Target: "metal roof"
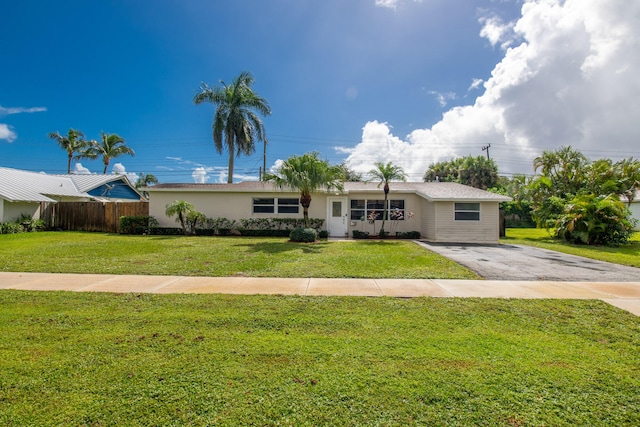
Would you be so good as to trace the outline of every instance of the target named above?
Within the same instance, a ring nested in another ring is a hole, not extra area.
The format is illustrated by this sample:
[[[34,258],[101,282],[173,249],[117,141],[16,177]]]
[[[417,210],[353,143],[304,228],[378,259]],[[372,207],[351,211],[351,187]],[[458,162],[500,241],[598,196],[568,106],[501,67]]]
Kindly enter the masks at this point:
[[[74,198],[86,200],[99,199],[87,193],[87,192],[104,184],[124,179],[127,184],[139,194],[131,184],[125,175],[53,175],[0,167],[0,197],[13,202],[17,201],[40,202],[52,202],[59,198]]]

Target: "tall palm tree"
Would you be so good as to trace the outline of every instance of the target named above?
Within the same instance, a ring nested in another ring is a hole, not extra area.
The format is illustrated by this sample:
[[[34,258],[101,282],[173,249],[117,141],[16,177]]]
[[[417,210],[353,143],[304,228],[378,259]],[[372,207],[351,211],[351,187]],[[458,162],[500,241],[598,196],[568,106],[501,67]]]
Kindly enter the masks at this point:
[[[324,189],[328,191],[334,188],[342,192],[343,187],[343,169],[339,166],[332,166],[326,161],[319,158],[319,152],[313,152],[304,154],[300,156],[293,156],[284,161],[277,174],[265,174],[264,181],[273,181],[278,188],[287,188],[300,192],[300,203],[303,208],[303,215],[306,227],[309,227],[309,221],[308,210],[312,199],[311,194],[320,190]]]
[[[390,182],[395,180],[406,181],[406,177],[404,171],[400,166],[396,166],[389,162],[385,164],[381,162],[375,162],[375,168],[368,173],[373,176],[373,180],[379,180],[378,188],[383,184],[384,196],[384,211],[382,217],[382,222],[380,230],[380,236],[384,238],[384,226],[388,211],[388,195],[390,190],[389,185]]]
[[[249,155],[255,152],[255,141],[266,141],[264,125],[256,112],[264,116],[271,114],[270,108],[266,100],[259,96],[251,88],[255,78],[248,72],[244,71],[228,85],[220,80],[220,86],[211,87],[205,83],[201,84],[200,92],[195,95],[193,101],[197,105],[206,102],[216,104],[212,128],[213,139],[217,152],[221,154],[225,147],[229,153],[228,172],[228,183],[233,183],[234,158],[242,154]]]
[[[88,147],[88,143],[84,138],[84,134],[80,131],[72,129],[69,129],[68,133],[65,137],[58,132],[52,132],[48,134],[49,138],[56,141],[60,147],[66,151],[68,155],[67,168],[67,173],[71,174],[71,163],[74,158],[80,158],[82,153]]]
[[[107,134],[103,131],[101,135],[101,142],[93,141],[87,152],[79,157],[94,159],[100,157],[101,157],[104,165],[103,174],[106,174],[111,159],[124,155],[129,155],[134,156],[135,154],[134,150],[127,146],[125,140],[117,134]]]

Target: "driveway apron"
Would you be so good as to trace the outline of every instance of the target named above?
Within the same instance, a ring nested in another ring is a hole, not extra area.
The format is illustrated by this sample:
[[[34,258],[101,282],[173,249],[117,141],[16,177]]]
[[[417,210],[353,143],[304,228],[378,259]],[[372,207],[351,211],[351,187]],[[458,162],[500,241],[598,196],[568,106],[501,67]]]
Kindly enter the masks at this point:
[[[420,241],[419,244],[434,252],[444,256],[468,268],[488,280],[556,281],[615,282],[635,282],[640,281],[640,269],[586,258],[528,246],[507,244],[491,245],[456,244],[432,243]]]

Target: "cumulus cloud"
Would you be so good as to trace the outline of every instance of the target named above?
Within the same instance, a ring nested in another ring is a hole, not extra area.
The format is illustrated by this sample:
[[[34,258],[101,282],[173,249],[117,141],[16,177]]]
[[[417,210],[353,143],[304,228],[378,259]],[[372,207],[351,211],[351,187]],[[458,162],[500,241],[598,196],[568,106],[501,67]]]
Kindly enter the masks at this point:
[[[139,176],[134,172],[127,172],[125,166],[121,163],[115,163],[112,168],[112,173],[115,174],[122,175],[126,175],[129,181],[134,184],[138,180]]]
[[[192,173],[192,177],[194,181],[194,183],[198,183],[201,184],[206,183],[209,179],[209,178],[207,170],[203,167],[199,167],[195,169],[194,169]]]
[[[91,174],[92,173],[89,169],[85,167],[80,163],[76,163],[74,166],[74,169],[72,170],[72,174],[83,175]]]
[[[623,0],[600,1],[596,0],[531,0],[523,4],[521,17],[515,23],[501,24],[496,20],[481,19],[482,29],[480,35],[493,44],[515,43],[504,50],[504,55],[484,84],[484,91],[472,105],[456,106],[444,113],[442,119],[429,129],[418,129],[403,138],[393,135],[391,125],[377,121],[370,121],[363,127],[362,140],[356,147],[342,148],[342,152],[350,152],[346,162],[354,171],[363,172],[369,171],[375,161],[392,161],[404,167],[412,180],[418,180],[431,163],[471,154],[481,155],[481,147],[492,143],[491,155],[498,163],[501,173],[533,173],[532,160],[543,151],[569,144],[591,157],[627,157],[636,153],[640,130],[636,122],[640,114],[640,50],[640,26],[636,24],[640,11],[640,3]],[[511,28],[514,37],[507,37],[508,32],[499,26]]]
[[[13,142],[17,137],[17,135],[9,125],[0,123],[0,140],[5,140],[9,142]]]

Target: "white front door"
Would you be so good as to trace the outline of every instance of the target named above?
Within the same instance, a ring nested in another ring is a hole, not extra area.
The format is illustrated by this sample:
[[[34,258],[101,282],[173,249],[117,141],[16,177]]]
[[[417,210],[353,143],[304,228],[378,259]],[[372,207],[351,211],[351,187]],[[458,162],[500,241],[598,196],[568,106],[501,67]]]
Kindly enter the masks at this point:
[[[329,197],[327,200],[327,230],[330,237],[343,237],[347,236],[348,230],[347,198],[343,197]]]

